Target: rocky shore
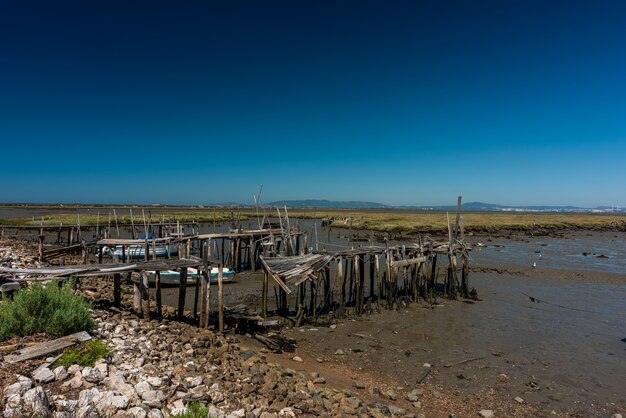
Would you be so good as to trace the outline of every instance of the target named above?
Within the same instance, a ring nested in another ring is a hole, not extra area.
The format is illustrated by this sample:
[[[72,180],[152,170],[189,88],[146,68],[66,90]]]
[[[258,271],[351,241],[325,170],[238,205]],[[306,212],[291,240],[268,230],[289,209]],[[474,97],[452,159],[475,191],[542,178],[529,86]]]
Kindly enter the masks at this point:
[[[199,402],[209,407],[210,417],[249,418],[359,416],[416,416],[389,402],[366,402],[350,390],[342,390],[326,387],[326,380],[316,372],[299,371],[268,361],[265,348],[257,351],[242,349],[237,336],[228,336],[170,320],[143,320],[126,310],[93,308],[92,314],[98,326],[90,333],[101,340],[112,350],[110,356],[97,361],[94,367],[69,366],[49,367],[41,361],[32,361],[19,367],[19,371],[5,376],[2,383],[2,413],[4,417],[36,416],[41,417],[168,417],[183,413],[190,403]],[[22,267],[36,265],[30,248],[13,241],[5,241],[0,244],[3,265]]]

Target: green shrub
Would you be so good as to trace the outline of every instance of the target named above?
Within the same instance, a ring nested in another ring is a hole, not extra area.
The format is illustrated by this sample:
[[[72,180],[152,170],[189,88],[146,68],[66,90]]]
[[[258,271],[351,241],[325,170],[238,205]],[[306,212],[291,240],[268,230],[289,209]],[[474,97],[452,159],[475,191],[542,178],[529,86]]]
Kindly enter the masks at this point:
[[[194,402],[187,405],[186,411],[180,414],[175,415],[176,417],[181,418],[207,418],[209,409],[206,406],[199,402]]]
[[[15,293],[13,300],[4,300],[0,305],[0,342],[15,336],[25,336],[37,333],[45,333],[55,336],[62,336],[93,328],[95,325],[90,315],[90,305],[82,296],[74,294],[72,290],[72,283],[67,282],[60,288],[52,283],[45,287],[38,283],[29,288],[20,290]]]
[[[77,347],[68,350],[55,362],[54,367],[63,366],[68,367],[75,364],[85,367],[92,367],[95,365],[95,361],[108,355],[110,352],[109,348],[99,340],[91,340]]]

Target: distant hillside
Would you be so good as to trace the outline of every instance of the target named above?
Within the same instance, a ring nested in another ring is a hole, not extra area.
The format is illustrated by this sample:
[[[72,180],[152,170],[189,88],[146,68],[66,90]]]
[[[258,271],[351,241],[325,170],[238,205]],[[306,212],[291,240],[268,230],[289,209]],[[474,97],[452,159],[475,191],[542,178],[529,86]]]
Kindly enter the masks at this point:
[[[354,201],[340,201],[318,200],[284,200],[267,203],[268,205],[281,207],[286,206],[289,208],[308,208],[331,209],[372,209],[392,208],[392,206],[374,202]]]

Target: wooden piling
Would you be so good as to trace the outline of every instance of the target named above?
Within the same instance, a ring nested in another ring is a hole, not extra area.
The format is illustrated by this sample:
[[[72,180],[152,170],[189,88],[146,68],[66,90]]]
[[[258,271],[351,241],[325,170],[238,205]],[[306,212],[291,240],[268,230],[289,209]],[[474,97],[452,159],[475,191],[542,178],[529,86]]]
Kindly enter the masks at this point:
[[[268,290],[268,273],[265,269],[264,272],[263,282],[262,295],[262,317],[265,318],[267,317],[267,312]]]
[[[142,311],[144,320],[149,320],[149,314],[150,310],[149,305],[149,284],[148,275],[146,271],[141,271],[142,289]]]
[[[121,274],[117,273],[113,275],[114,287],[113,295],[114,299],[113,302],[114,306],[118,308],[121,307]]]
[[[156,303],[157,307],[157,314],[160,321],[163,317],[162,312],[162,304],[161,283],[161,275],[160,271],[156,271],[155,274],[156,275],[155,280]]]
[[[223,313],[223,268],[222,264],[218,264],[218,268],[218,319],[219,331],[222,332],[224,331]]]
[[[340,256],[337,260],[337,265],[338,273],[337,271],[338,292],[339,304],[337,314],[337,318],[345,318],[344,305],[344,285],[343,262],[343,258]]]
[[[141,276],[138,280],[134,280],[133,283],[134,294],[133,301],[133,310],[137,316],[141,316],[142,312],[142,279]]]
[[[181,268],[179,276],[179,287],[177,318],[181,321],[184,317],[185,302],[186,296],[187,272],[187,268]]]

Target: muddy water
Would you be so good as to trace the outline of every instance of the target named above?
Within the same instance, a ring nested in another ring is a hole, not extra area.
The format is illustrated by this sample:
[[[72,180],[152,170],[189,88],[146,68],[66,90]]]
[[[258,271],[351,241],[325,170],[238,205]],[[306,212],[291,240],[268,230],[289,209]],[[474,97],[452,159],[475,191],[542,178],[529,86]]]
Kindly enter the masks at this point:
[[[488,245],[483,248],[478,247],[471,254],[475,263],[483,265],[515,265],[529,269],[535,262],[536,268],[555,269],[582,270],[622,274],[626,275],[626,232],[573,232],[562,238],[540,237],[532,238],[521,237],[490,239],[483,237],[472,237],[467,241],[475,243],[479,242]]]

